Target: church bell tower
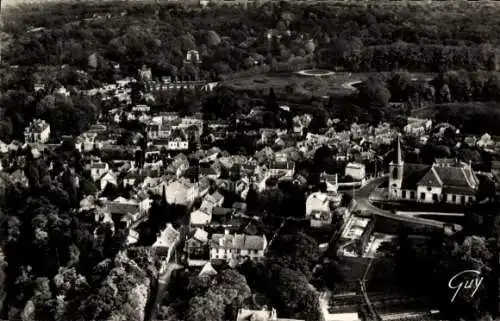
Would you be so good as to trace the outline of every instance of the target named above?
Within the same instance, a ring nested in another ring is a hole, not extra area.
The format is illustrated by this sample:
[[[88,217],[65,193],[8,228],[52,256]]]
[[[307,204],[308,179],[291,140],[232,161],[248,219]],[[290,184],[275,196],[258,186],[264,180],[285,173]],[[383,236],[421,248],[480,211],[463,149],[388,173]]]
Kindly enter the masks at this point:
[[[397,138],[396,155],[396,160],[391,162],[389,165],[389,187],[388,185],[389,193],[389,199],[398,199],[401,195],[401,191],[403,176],[403,170],[404,164],[401,149],[400,137],[399,134]]]

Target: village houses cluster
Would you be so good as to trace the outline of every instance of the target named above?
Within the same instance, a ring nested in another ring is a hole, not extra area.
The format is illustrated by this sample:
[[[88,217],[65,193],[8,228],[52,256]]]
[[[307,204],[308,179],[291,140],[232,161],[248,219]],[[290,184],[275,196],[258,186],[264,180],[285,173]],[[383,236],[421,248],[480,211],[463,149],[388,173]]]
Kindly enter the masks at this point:
[[[341,190],[362,186],[368,181],[383,174],[385,169],[379,161],[388,155],[379,155],[380,146],[396,146],[396,158],[390,161],[388,197],[392,199],[431,202],[441,201],[462,204],[473,200],[479,182],[470,165],[450,160],[439,160],[433,165],[404,163],[400,143],[400,136],[413,137],[424,145],[432,135],[443,135],[447,127],[434,128],[431,120],[410,118],[402,133],[387,123],[375,125],[353,123],[346,130],[336,131],[340,119],[329,119],[327,129],[318,134],[306,131],[313,117],[307,114],[293,115],[293,129],[264,128],[246,132],[248,136],[255,137],[258,150],[253,156],[232,155],[220,147],[226,139],[235,135],[228,120],[205,121],[200,113],[182,117],[177,112],[154,112],[147,98],[143,104],[131,105],[129,84],[136,80],[129,78],[87,92],[88,95],[103,94],[103,99],[117,97],[124,107],[110,110],[86,131],[71,140],[82,155],[90,178],[97,192],[87,196],[79,203],[82,210],[97,209],[96,220],[103,220],[129,230],[128,243],[135,244],[139,238],[138,225],[148,219],[154,195],[171,205],[185,206],[189,211],[186,226],[180,227],[168,223],[152,246],[163,260],[162,269],[177,256],[183,257],[189,266],[205,266],[216,259],[234,263],[245,259],[262,260],[272,240],[259,230],[252,227],[252,223],[261,219],[259,215],[247,211],[247,196],[250,190],[260,193],[277,188],[279,181],[288,181],[309,190],[306,194],[304,219],[309,220],[311,228],[330,226],[337,221],[343,221],[341,239],[351,244],[342,250],[348,255],[363,255],[371,238],[374,224],[373,220],[352,215],[353,203],[346,203]],[[9,157],[29,145],[34,158],[43,157],[44,151],[59,146],[61,142],[51,140],[49,123],[35,118],[24,130],[25,142],[0,143],[0,168],[2,176],[24,186],[28,185],[21,157]],[[313,159],[318,148],[327,146],[337,151],[331,157],[344,167],[333,173],[323,172],[320,176],[321,188],[312,192],[308,177],[295,167],[300,159]],[[137,120],[146,130],[129,133],[132,141],[127,145],[119,144],[118,140],[125,130],[120,126],[124,120]],[[497,143],[486,134],[479,138],[465,136],[461,143],[483,149],[496,149]],[[120,196],[113,199],[102,195],[111,187],[129,189],[128,197]],[[246,115],[237,115],[235,120],[253,118],[263,112],[263,107],[255,107]],[[269,320],[277,320],[275,311],[259,311]],[[141,78],[148,78],[150,71],[144,68],[138,71]],[[202,140],[208,140],[212,147],[203,149]],[[197,60],[197,53],[191,52],[186,59]],[[161,86],[169,86],[170,82],[166,80]],[[284,110],[291,110],[286,106],[280,106]],[[251,313],[243,309],[240,314]]]

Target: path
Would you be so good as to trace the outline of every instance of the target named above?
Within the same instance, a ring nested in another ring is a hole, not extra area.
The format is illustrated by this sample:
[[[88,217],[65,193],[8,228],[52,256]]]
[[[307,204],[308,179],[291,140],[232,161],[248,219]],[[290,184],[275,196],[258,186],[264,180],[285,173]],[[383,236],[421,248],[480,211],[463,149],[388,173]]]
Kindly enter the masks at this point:
[[[151,312],[151,316],[150,320],[157,320],[157,313],[163,298],[169,282],[172,274],[176,270],[184,267],[176,263],[169,263],[166,268],[164,272],[159,276],[158,281],[157,291],[155,297],[155,301],[151,307],[152,311]]]

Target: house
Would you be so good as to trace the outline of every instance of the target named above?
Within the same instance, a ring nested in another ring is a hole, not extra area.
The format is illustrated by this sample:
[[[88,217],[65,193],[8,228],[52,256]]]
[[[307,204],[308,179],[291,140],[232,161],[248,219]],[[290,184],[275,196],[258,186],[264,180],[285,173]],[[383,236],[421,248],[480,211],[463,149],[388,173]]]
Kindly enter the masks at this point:
[[[105,189],[105,187],[109,184],[111,184],[115,186],[118,186],[118,181],[117,177],[113,172],[109,171],[107,173],[103,174],[99,181],[101,191]]]
[[[162,273],[167,265],[172,259],[177,246],[180,241],[180,234],[169,222],[166,228],[161,232],[156,241],[152,246],[152,247],[156,254],[162,261],[162,267],[159,272]]]
[[[212,277],[217,275],[218,273],[214,268],[210,262],[207,262],[203,267],[200,272],[199,271],[198,277]]]
[[[57,95],[68,97],[70,96],[70,92],[64,87],[62,86],[60,87],[56,90],[53,92]]]
[[[338,188],[338,175],[336,174],[328,174],[324,172],[319,179],[326,184],[326,190],[327,194],[337,194]]]
[[[480,148],[488,148],[493,146],[495,142],[494,141],[489,134],[485,133],[485,134],[481,136],[481,137],[476,143],[477,147]]]
[[[186,136],[183,130],[177,129],[178,130],[173,130],[169,138],[168,144],[167,147],[167,151],[183,151],[188,150],[188,146],[189,144]]]
[[[140,104],[141,105],[137,105],[133,107],[132,108],[132,112],[148,113],[150,112],[150,108],[149,106]]]
[[[221,171],[219,167],[215,166],[206,166],[206,164],[200,164],[199,169],[199,177],[200,179],[204,177],[208,178],[209,179],[215,180],[219,178],[221,174]]]
[[[169,204],[188,205],[193,203],[196,197],[198,197],[198,191],[197,184],[191,183],[185,179],[181,179],[173,182],[167,185],[163,184],[161,188],[165,187],[165,193],[166,199]]]
[[[128,172],[123,179],[123,185],[126,186],[135,186],[139,181],[141,177],[139,173],[135,170],[132,170]]]
[[[200,58],[199,53],[197,50],[189,50],[186,54],[186,60],[187,62],[196,63],[200,62]]]
[[[141,69],[138,69],[138,76],[142,81],[146,81],[147,82],[152,80],[152,75],[151,68],[147,68],[144,64]]]
[[[356,181],[362,181],[365,179],[366,175],[365,170],[365,166],[364,164],[356,163],[352,162],[354,163],[348,163],[346,166],[345,170],[345,174],[346,176],[350,176]]]
[[[226,229],[224,234],[213,234],[209,244],[210,250],[210,259],[213,260],[217,259],[229,261],[233,259],[248,258],[252,260],[261,260],[264,256],[264,252],[267,246],[267,240],[265,235],[259,236],[253,236],[241,234],[235,234],[233,235],[229,234],[229,230]]]
[[[319,301],[320,321],[359,321],[363,320],[358,312],[338,312],[332,309],[337,307],[332,306],[330,298],[331,294],[323,293],[320,296]]]
[[[24,187],[28,187],[29,185],[29,181],[23,170],[19,169],[18,169],[9,175],[10,181],[14,184],[18,185],[18,184]]]
[[[421,136],[427,133],[431,130],[432,126],[432,120],[428,119],[423,119],[411,117],[408,117],[407,121],[407,125],[404,127],[404,131],[407,135],[416,136]]]
[[[306,218],[309,218],[311,222],[311,226],[316,227],[322,226],[327,224],[331,224],[332,216],[330,206],[330,197],[326,193],[320,192],[314,192],[307,197],[306,202]]]
[[[286,160],[288,161],[274,160],[276,161],[271,161],[269,164],[269,171],[272,176],[277,176],[281,177],[284,176],[288,177],[292,177],[294,172],[295,167],[295,163],[292,161]]]
[[[213,207],[212,210],[212,218],[210,224],[211,227],[228,227],[226,228],[232,227],[231,222],[233,218],[233,214],[235,213],[235,209],[231,208],[217,207]]]
[[[352,252],[352,254],[359,256],[363,255],[366,249],[373,234],[374,229],[375,225],[375,220],[371,218],[351,216],[346,223],[344,228],[341,234],[341,239],[345,241],[353,241],[350,248],[346,248],[346,251]]]
[[[301,321],[303,320],[289,319],[290,318],[282,319],[277,317],[276,309],[272,308],[273,309],[269,309],[265,307],[261,310],[253,310],[242,308],[238,310],[236,321]]]
[[[209,260],[208,241],[208,234],[209,233],[197,227],[193,235],[186,240],[185,250],[187,254],[187,260],[189,266],[202,266],[206,264]]]
[[[221,207],[224,201],[224,196],[217,191],[213,192],[215,193],[205,195],[205,196],[200,207],[201,210],[207,212],[207,213],[211,213],[213,208],[216,207]]]
[[[183,174],[189,167],[189,161],[186,155],[185,155],[181,153],[181,154],[176,155],[172,161],[167,167],[167,172],[169,172],[176,175],[178,178],[183,175]]]
[[[390,163],[389,170],[389,198],[399,200],[409,200],[428,203],[441,202],[457,204],[464,204],[475,200],[475,194],[479,184],[478,179],[470,166],[462,163],[445,161],[437,162],[431,165],[406,163],[403,161],[400,144],[400,139],[398,135],[397,142],[397,151],[396,160]]]
[[[128,227],[133,222],[137,220],[140,216],[140,206],[138,202],[134,200],[128,200],[122,197],[118,197],[112,201],[107,201],[105,204],[106,211],[111,215],[111,217],[121,222],[124,222],[124,225]]]
[[[98,161],[100,162],[93,162],[90,166],[90,172],[92,180],[96,181],[99,179],[106,173],[110,170],[109,166],[107,163]]]
[[[212,216],[211,209],[207,210],[209,211],[196,210],[190,213],[190,225],[193,226],[204,226],[210,224],[210,223]]]
[[[50,125],[43,120],[38,119],[34,119],[25,129],[24,131],[25,143],[40,143],[44,144],[49,140],[50,134]]]

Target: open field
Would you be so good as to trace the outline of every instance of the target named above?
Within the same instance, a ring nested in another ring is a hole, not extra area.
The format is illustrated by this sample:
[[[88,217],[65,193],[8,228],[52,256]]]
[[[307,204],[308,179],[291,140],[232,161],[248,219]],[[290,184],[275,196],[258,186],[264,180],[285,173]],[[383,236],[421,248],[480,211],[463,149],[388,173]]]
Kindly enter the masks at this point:
[[[363,81],[375,73],[360,73],[336,72],[332,75],[327,75],[319,77],[300,75],[300,74],[289,72],[291,73],[271,73],[238,78],[221,82],[221,85],[237,91],[267,92],[271,87],[277,93],[283,93],[320,98],[326,96],[343,96],[351,94],[356,90],[352,85]],[[425,73],[415,73],[411,75],[413,79],[427,79],[434,75]]]

